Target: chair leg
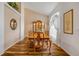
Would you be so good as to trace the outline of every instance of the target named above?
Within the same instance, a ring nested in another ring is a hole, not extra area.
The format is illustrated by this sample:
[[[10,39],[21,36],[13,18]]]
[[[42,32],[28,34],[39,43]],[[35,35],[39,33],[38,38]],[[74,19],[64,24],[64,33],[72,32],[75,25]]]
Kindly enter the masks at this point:
[[[50,56],[51,54],[51,43],[50,41],[49,53]]]

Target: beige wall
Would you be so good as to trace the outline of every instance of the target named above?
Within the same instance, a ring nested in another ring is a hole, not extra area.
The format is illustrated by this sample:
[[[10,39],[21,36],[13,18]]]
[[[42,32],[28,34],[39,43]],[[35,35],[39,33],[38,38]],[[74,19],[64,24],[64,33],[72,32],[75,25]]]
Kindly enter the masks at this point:
[[[13,45],[14,44],[16,44],[14,43],[20,40],[20,16],[8,7],[6,5],[5,7],[5,11],[4,9],[5,15],[4,14],[5,18],[5,36],[4,45],[4,49],[6,49]],[[17,27],[16,30],[12,30],[10,27],[10,21],[12,18],[16,19],[17,23]]]
[[[24,11],[24,18],[25,22],[24,20],[25,24],[24,27],[25,25],[24,29],[25,27],[25,36],[27,36],[27,33],[30,31],[32,31],[32,21],[38,20],[42,20],[45,24],[46,25],[46,29],[45,30],[49,29],[48,28],[48,16],[43,15],[33,11],[25,8]]]

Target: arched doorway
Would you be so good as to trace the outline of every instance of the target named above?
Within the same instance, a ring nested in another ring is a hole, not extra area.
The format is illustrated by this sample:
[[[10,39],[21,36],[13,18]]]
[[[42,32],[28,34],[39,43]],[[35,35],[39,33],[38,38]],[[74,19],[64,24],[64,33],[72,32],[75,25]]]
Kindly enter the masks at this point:
[[[50,37],[54,43],[59,44],[57,43],[58,39],[59,35],[58,37],[59,33],[58,35],[59,32],[60,24],[59,12],[58,12],[53,15],[52,16],[49,23],[49,29],[50,27],[49,32]]]

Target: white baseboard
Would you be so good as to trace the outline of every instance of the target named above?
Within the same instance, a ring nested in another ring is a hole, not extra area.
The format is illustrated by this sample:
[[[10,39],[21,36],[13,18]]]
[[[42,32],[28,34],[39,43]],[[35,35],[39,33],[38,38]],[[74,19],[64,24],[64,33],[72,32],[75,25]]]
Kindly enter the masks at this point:
[[[1,51],[0,54],[0,56],[5,52],[3,51]]]
[[[61,44],[54,43],[59,47],[62,48],[64,51],[70,55],[71,55],[68,51],[61,46]]]
[[[7,48],[3,50],[0,54],[0,56],[8,49],[14,45],[21,40],[18,40],[15,42]]]

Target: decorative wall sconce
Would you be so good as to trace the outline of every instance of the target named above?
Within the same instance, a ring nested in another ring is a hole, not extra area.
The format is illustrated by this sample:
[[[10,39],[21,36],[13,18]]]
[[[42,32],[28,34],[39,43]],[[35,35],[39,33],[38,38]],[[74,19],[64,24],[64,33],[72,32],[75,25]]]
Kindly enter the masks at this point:
[[[13,30],[15,30],[17,26],[17,24],[16,20],[12,18],[10,21],[10,28]]]

